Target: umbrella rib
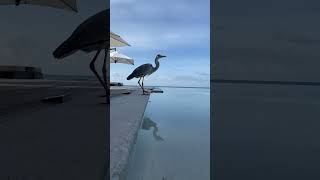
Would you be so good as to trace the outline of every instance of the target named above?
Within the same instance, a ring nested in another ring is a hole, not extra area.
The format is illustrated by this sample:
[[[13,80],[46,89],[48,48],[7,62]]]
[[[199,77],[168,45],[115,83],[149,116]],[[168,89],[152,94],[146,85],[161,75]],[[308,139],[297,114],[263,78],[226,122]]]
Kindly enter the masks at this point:
[[[77,12],[79,11],[71,6],[73,5],[71,5],[65,1],[64,0],[60,0],[61,2],[72,10],[76,12]],[[17,6],[21,4],[21,0],[15,0],[15,5]],[[22,3],[25,4],[31,4],[26,0]]]
[[[124,41],[120,39],[121,40],[111,37],[113,40],[118,41],[129,46],[131,46],[131,45]]]
[[[130,44],[123,39],[118,35],[112,32],[110,32],[110,38],[116,41],[118,41],[128,46],[132,46]],[[111,36],[116,36],[117,38],[113,37]],[[120,39],[117,39],[118,37]]]
[[[78,12],[78,10],[72,7],[73,6],[69,4],[64,0],[60,0],[60,1],[71,9],[75,11],[76,12]]]
[[[110,57],[112,61],[111,63],[118,63],[129,64],[134,65],[134,63],[133,59],[125,55],[121,54],[119,54],[119,53],[115,51],[115,52],[110,53]]]

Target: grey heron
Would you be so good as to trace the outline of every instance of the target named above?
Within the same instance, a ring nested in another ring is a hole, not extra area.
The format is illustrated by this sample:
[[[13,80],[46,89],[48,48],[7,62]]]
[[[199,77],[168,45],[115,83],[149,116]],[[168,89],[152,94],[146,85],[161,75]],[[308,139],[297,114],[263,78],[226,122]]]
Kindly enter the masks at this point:
[[[106,9],[92,16],[79,25],[74,31],[69,38],[65,41],[53,52],[53,56],[58,59],[64,58],[80,50],[89,53],[95,51],[97,51],[94,57],[90,63],[90,68],[101,84],[104,88],[106,92],[107,102],[109,105],[110,101],[110,90],[107,84],[108,81],[106,73],[107,73],[107,63],[106,63],[108,52],[107,48],[109,49],[110,40],[109,36],[110,16],[110,9]],[[103,81],[97,72],[95,67],[95,63],[100,53],[104,48],[105,53],[102,70],[103,76]]]
[[[136,68],[127,78],[127,80],[130,80],[134,78],[139,78],[138,84],[142,89],[144,95],[146,91],[147,92],[144,88],[144,83],[143,85],[144,78],[145,76],[150,75],[156,71],[157,71],[160,66],[159,59],[162,58],[166,57],[166,56],[158,54],[155,59],[155,67],[151,66],[153,65],[148,63],[146,64],[144,64]],[[142,82],[140,85],[140,81],[142,78]]]

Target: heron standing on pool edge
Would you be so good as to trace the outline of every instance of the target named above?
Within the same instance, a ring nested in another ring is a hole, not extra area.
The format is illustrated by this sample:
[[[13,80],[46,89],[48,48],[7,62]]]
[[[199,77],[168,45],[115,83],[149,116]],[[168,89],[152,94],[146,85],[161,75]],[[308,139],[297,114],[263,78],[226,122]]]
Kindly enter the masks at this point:
[[[107,55],[109,54],[108,50],[110,47],[110,36],[109,32],[110,20],[110,9],[106,9],[92,16],[79,25],[74,31],[69,38],[62,43],[53,53],[53,56],[58,59],[61,59],[71,55],[80,50],[88,53],[96,51],[96,53],[89,66],[94,75],[95,75],[105,90],[106,94],[106,103],[110,105],[110,91],[109,84],[107,76]],[[103,80],[99,75],[95,67],[95,63],[99,55],[102,50],[106,51],[105,52],[102,69]]]
[[[153,68],[152,64],[146,63],[148,64],[144,64],[136,68],[127,78],[127,80],[130,80],[134,78],[139,78],[138,84],[142,89],[144,95],[147,91],[144,88],[144,83],[143,85],[144,78],[145,76],[150,75],[156,71],[157,71],[160,66],[159,59],[166,57],[166,56],[158,54],[155,59],[155,62],[156,66],[154,67]],[[140,81],[142,78],[142,82],[140,85]]]

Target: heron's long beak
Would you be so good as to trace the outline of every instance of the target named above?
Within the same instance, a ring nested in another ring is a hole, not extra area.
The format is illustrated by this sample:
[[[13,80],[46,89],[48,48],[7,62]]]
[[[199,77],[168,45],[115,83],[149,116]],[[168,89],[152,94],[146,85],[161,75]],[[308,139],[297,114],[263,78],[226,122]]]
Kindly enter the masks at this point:
[[[161,58],[165,57],[167,56],[161,55],[160,54]]]

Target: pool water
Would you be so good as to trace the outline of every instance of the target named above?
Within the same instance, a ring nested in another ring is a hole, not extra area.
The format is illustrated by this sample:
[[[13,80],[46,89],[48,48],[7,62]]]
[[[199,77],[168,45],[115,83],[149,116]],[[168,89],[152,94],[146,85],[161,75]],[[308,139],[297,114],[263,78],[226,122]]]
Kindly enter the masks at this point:
[[[126,180],[133,180],[209,180],[210,178],[210,88],[160,88],[165,92],[160,94],[153,93],[150,98],[145,114],[144,119],[137,137],[137,141],[131,156],[131,160],[128,166]]]

